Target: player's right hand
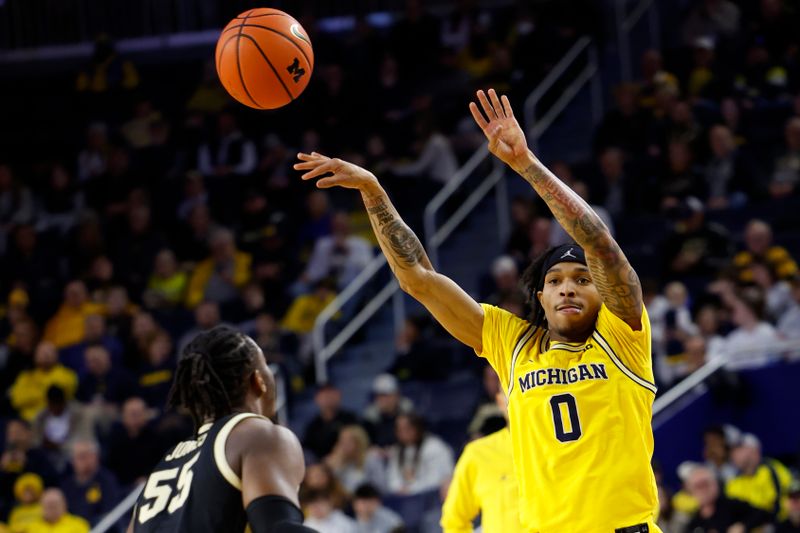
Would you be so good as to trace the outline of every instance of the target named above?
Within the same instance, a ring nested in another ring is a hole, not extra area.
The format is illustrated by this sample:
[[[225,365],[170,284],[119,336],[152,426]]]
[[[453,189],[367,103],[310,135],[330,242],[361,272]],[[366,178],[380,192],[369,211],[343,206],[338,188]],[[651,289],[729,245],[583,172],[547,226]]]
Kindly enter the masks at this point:
[[[346,188],[365,190],[378,184],[377,178],[369,171],[352,163],[336,158],[330,158],[316,152],[309,154],[300,152],[297,157],[302,162],[294,164],[294,169],[306,171],[300,178],[304,180],[319,178],[316,182],[317,188],[329,188],[338,186]]]

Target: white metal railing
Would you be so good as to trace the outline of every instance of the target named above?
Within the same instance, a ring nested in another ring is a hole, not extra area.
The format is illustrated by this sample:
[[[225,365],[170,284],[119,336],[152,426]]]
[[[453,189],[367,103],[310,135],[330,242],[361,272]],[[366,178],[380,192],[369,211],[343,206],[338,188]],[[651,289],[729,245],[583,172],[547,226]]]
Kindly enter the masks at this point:
[[[640,0],[630,13],[626,14],[628,0],[616,0],[615,9],[618,48],[620,63],[620,74],[623,81],[630,81],[632,77],[632,60],[630,50],[630,37],[631,31],[641,19],[644,14],[648,13],[648,30],[652,47],[658,49],[660,45],[659,17],[655,0]]]
[[[538,150],[538,141],[568,105],[583,88],[586,83],[591,83],[591,98],[592,120],[593,124],[599,123],[603,111],[602,90],[599,74],[598,56],[596,46],[589,37],[583,37],[574,44],[557,65],[553,68],[539,85],[527,98],[524,105],[525,124],[528,129],[528,137],[529,143],[534,151]],[[587,55],[586,65],[542,117],[537,119],[536,110],[541,100],[585,51]]]

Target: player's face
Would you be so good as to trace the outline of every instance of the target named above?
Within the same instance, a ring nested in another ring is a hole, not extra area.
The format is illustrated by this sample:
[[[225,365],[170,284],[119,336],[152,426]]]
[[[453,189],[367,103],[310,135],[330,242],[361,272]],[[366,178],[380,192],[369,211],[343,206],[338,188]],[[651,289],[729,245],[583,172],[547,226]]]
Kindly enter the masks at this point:
[[[599,312],[602,301],[600,294],[593,283],[589,269],[581,263],[564,262],[555,264],[546,274],[543,288],[537,295],[545,313],[550,331],[562,339],[580,341],[588,337],[593,329]]]

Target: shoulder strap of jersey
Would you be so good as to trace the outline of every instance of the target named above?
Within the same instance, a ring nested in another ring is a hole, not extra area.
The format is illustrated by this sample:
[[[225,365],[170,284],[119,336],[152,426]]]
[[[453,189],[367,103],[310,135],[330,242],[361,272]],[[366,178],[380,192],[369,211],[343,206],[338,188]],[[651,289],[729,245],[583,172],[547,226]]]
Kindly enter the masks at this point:
[[[216,466],[222,476],[237,490],[241,490],[242,486],[242,480],[232,469],[227,460],[225,453],[226,442],[231,432],[238,423],[248,418],[264,418],[259,415],[252,413],[242,413],[232,417],[224,423],[223,427],[219,431],[213,443],[213,455]]]
[[[509,378],[507,396],[509,398],[514,386],[514,372],[516,361],[524,346],[538,329],[532,324],[520,337],[517,342],[513,351],[509,371]]]

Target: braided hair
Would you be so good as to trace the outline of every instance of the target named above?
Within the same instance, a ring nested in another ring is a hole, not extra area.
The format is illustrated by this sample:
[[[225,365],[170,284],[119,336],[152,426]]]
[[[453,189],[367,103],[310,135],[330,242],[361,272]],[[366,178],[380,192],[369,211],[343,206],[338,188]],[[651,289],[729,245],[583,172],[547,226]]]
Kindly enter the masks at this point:
[[[537,292],[543,289],[544,273],[544,267],[555,250],[560,247],[556,246],[549,248],[535,259],[525,270],[520,279],[520,283],[525,294],[531,310],[528,321],[537,328],[547,329],[548,325],[544,310],[537,296]]]
[[[255,370],[258,352],[256,345],[240,332],[225,326],[218,326],[195,337],[184,349],[178,362],[175,378],[169,395],[168,406],[175,408],[184,408],[188,410],[197,429],[207,420],[214,420],[230,413],[244,402],[247,391],[246,377]]]

